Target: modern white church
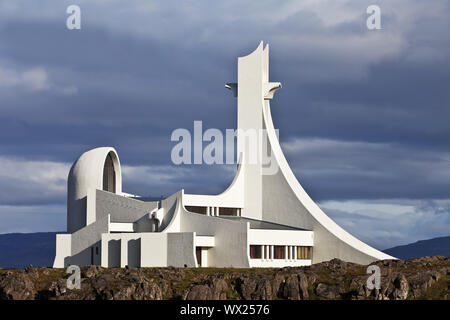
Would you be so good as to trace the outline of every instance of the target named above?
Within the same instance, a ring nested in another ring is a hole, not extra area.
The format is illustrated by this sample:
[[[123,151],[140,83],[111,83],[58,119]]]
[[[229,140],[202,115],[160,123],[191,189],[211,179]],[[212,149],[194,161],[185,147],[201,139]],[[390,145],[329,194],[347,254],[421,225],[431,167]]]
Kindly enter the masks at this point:
[[[223,193],[215,195],[186,194],[183,189],[160,201],[151,201],[123,192],[120,161],[117,153],[113,147],[103,147],[84,152],[73,165],[68,176],[67,234],[57,234],[55,269],[71,265],[100,265],[104,267],[123,267],[127,266],[148,267],[234,267],[238,268],[257,267],[305,266],[336,258],[350,262],[365,264],[378,260],[395,258],[381,252],[360,241],[341,228],[323,212],[304,190],[294,175],[283,154],[271,116],[270,101],[281,86],[280,82],[269,82],[269,47],[261,42],[257,49],[249,55],[238,58],[238,82],[226,84],[237,99],[237,146],[239,158],[235,177],[231,184]],[[253,145],[242,133],[249,130],[263,130],[266,134],[263,142],[271,157],[272,172],[266,172],[262,161],[248,161]]]

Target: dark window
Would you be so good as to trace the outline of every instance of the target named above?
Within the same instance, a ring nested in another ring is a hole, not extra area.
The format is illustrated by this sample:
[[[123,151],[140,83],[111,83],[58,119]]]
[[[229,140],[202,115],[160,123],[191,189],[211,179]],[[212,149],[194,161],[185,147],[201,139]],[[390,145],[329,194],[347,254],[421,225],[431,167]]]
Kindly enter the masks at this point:
[[[100,254],[99,253],[99,249],[100,248],[96,247],[96,255]]]
[[[185,209],[188,211],[200,214],[206,215],[207,213],[207,207],[199,206],[185,206]]]
[[[116,179],[113,160],[112,157],[111,153],[109,153],[106,158],[104,166],[103,179],[103,190],[106,191],[110,192],[115,193],[116,189],[116,183],[115,179]]]
[[[274,246],[274,259],[285,259],[285,246]]]
[[[197,263],[200,268],[202,262],[201,261],[201,256],[202,248],[200,247],[196,247],[196,253]]]
[[[220,207],[219,211],[219,215],[222,216],[238,216],[238,212],[239,208],[232,208]]]
[[[262,246],[260,245],[250,245],[250,258],[253,259],[261,259],[262,257]]]

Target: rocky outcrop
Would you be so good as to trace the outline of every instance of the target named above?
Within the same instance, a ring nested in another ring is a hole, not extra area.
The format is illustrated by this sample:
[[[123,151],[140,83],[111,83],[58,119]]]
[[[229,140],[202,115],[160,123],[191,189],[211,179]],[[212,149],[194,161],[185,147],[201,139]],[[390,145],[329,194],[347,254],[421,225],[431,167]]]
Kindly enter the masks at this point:
[[[33,282],[28,275],[24,272],[14,272],[8,271],[0,280],[0,299],[5,300],[28,300],[34,298],[34,286]]]
[[[68,299],[137,300],[150,299],[219,300],[230,299],[263,300],[283,299],[296,300],[319,299],[368,299],[391,300],[418,299],[448,299],[450,283],[450,259],[440,256],[436,256],[404,261],[400,260],[388,260],[376,262],[381,272],[381,284],[379,288],[368,289],[367,280],[370,275],[366,273],[367,267],[335,259],[308,267],[272,269],[216,269],[212,268],[202,269],[178,268],[139,268],[107,269],[97,266],[81,267],[81,289],[67,289],[67,279],[69,275],[62,269],[32,268],[9,270],[0,270],[0,299],[24,300],[29,299]]]

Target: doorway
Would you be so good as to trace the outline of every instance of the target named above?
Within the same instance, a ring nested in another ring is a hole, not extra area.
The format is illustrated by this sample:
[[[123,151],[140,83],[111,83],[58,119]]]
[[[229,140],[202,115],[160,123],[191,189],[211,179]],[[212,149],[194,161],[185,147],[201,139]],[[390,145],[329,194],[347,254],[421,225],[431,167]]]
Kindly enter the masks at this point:
[[[201,267],[202,265],[202,247],[196,247],[196,256],[198,267]]]

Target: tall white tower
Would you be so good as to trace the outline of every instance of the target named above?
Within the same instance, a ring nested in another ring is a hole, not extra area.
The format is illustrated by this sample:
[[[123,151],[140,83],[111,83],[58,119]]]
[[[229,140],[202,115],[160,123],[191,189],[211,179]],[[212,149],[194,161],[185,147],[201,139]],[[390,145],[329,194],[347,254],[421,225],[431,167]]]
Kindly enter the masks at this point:
[[[237,99],[237,140],[238,144],[237,149],[238,155],[243,157],[241,165],[245,165],[245,181],[244,185],[245,203],[243,215],[256,219],[262,219],[262,173],[266,158],[266,141],[265,128],[263,118],[263,112],[266,101],[272,99],[274,92],[282,86],[279,82],[269,82],[269,45],[264,46],[262,40],[257,49],[249,55],[238,58],[238,84],[233,83],[227,84],[227,88],[232,89]]]
[[[237,98],[238,112],[238,154],[242,153],[244,157],[241,164],[244,168],[240,171],[244,178],[243,190],[244,196],[244,207],[241,216],[307,229],[314,231],[314,247],[313,264],[335,258],[360,263],[369,263],[375,260],[390,259],[394,258],[373,248],[354,237],[339,226],[323,212],[320,208],[308,195],[295,176],[286,160],[278,140],[278,136],[271,119],[270,103],[275,91],[281,88],[281,84],[277,82],[269,82],[269,46],[261,42],[256,50],[247,56],[238,58],[238,84],[227,84],[227,88],[232,89]],[[266,170],[264,154],[270,155],[270,164],[271,170]],[[258,141],[250,140],[250,136],[254,131],[258,132]],[[264,150],[267,145],[268,152]]]

